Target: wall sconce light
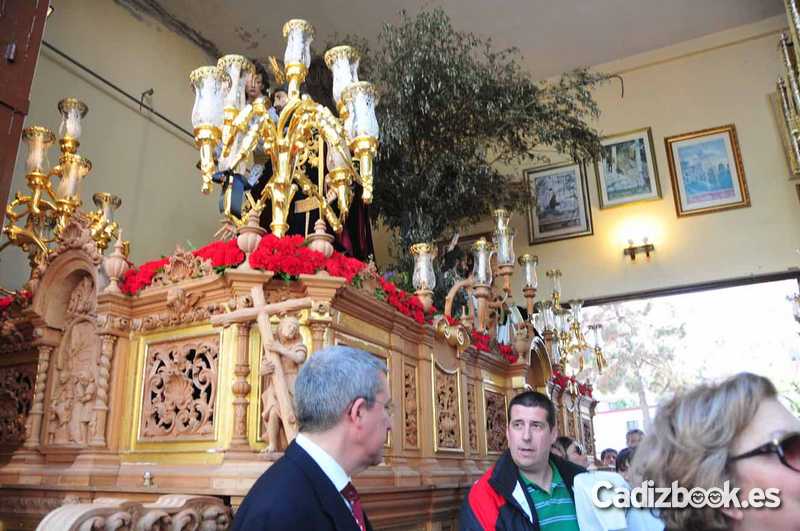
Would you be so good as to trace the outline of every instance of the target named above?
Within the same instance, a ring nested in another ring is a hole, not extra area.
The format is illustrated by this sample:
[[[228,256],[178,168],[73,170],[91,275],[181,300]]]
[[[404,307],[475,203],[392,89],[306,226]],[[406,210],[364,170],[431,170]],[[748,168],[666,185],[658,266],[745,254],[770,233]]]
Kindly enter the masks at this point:
[[[649,260],[650,256],[650,253],[654,252],[655,248],[654,244],[648,242],[648,238],[644,237],[643,240],[643,244],[635,247],[633,240],[628,240],[628,246],[623,251],[624,256],[630,257],[632,261],[635,261],[637,253],[644,253]]]
[[[54,7],[52,3],[51,2],[48,6],[46,14],[46,18],[48,18],[52,15],[54,11]]]

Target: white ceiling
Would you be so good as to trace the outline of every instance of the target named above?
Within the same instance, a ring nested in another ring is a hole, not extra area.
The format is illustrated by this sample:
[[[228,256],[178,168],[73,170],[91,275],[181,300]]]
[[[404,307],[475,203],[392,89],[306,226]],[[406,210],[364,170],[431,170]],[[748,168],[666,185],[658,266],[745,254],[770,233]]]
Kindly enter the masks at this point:
[[[412,15],[425,8],[442,7],[451,17],[455,28],[491,37],[498,47],[517,46],[534,77],[541,79],[581,66],[595,65],[774,16],[783,12],[783,0],[418,0],[299,0],[277,1],[253,0],[159,0],[163,8],[211,41],[224,53],[240,53],[255,57],[274,55],[282,57],[284,42],[281,33],[282,23],[291,18],[305,18],[315,26],[317,33],[316,44],[319,51],[334,34],[356,33],[374,41],[384,22],[397,22],[399,10],[404,9]]]

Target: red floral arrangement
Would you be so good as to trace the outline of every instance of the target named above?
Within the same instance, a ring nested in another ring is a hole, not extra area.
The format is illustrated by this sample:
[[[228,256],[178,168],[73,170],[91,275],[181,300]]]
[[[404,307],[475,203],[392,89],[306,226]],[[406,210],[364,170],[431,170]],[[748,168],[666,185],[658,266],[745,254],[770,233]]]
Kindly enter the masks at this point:
[[[257,249],[250,255],[250,264],[253,268],[271,271],[295,277],[301,274],[313,274],[322,268],[326,259],[324,255],[303,246],[304,237],[296,235],[277,238],[271,233],[262,238]]]
[[[348,282],[352,283],[355,277],[367,268],[367,264],[356,259],[334,251],[332,256],[325,261],[324,268],[330,275],[345,278]]]
[[[482,333],[474,329],[471,334],[472,345],[476,350],[486,352],[492,352],[489,344],[490,336]]]
[[[472,341],[472,345],[476,350],[486,352],[491,352],[493,351],[490,345],[490,336],[475,330],[473,330],[471,335]],[[498,343],[497,348],[498,353],[504,357],[509,363],[516,363],[518,356],[514,351],[511,345],[499,344]]]
[[[235,238],[224,241],[216,241],[193,251],[192,255],[211,261],[212,267],[219,271],[242,264],[245,255],[238,247]],[[154,275],[168,264],[168,258],[162,258],[144,263],[127,271],[123,277],[121,287],[122,292],[130,295],[134,295],[151,284]]]
[[[579,396],[580,395],[592,398],[593,386],[589,383],[581,383],[573,376],[569,377],[557,370],[553,370],[551,380],[554,385],[557,385],[563,389],[566,389],[567,385],[571,382],[577,386]]]
[[[499,344],[498,347],[499,352],[509,363],[513,364],[518,360],[518,356],[513,349],[511,345]]]
[[[216,269],[223,269],[239,265],[244,261],[245,257],[244,251],[240,251],[235,238],[224,241],[216,241],[211,243],[192,252],[192,254],[200,258],[210,260],[212,265]]]
[[[12,295],[7,295],[9,296],[1,297],[0,300],[0,312],[4,312],[13,302],[14,300],[14,296]]]
[[[565,375],[557,370],[553,370],[551,378],[553,384],[565,389],[570,380],[570,378]]]
[[[256,269],[267,270],[289,277],[296,277],[302,274],[314,274],[324,269],[331,275],[344,278],[350,283],[355,283],[357,275],[367,270],[367,264],[358,260],[336,252],[329,258],[305,246],[303,237],[298,235],[287,236],[280,239],[269,233],[262,238],[257,249],[250,256],[250,265]],[[403,314],[412,318],[421,324],[429,322],[436,309],[432,308],[428,315],[424,312],[422,304],[415,295],[402,290],[380,276],[375,276],[380,286],[376,290],[375,297],[387,302]],[[245,254],[239,249],[235,238],[225,241],[217,241],[193,251],[193,255],[210,260],[213,267],[219,272],[242,263]],[[128,271],[123,278],[122,289],[123,293],[134,295],[144,288],[150,285],[155,274],[169,263],[167,257],[158,260],[150,261]]]
[[[592,395],[593,389],[590,383],[579,383],[578,386],[578,390],[580,395],[586,396],[592,399]]]
[[[13,309],[12,305],[16,304],[18,308],[22,308],[28,305],[32,298],[32,293],[27,290],[20,290],[12,294],[0,298],[0,316],[5,317],[6,314]]]
[[[380,276],[376,276],[380,287],[379,287],[376,294],[378,298],[387,302],[405,315],[411,317],[420,324],[424,324],[427,319],[421,302],[415,295],[404,291],[400,289],[393,283]],[[435,307],[430,309],[434,311]]]
[[[453,326],[457,326],[461,324],[461,322],[459,319],[445,315],[443,315],[443,317],[448,325]]]

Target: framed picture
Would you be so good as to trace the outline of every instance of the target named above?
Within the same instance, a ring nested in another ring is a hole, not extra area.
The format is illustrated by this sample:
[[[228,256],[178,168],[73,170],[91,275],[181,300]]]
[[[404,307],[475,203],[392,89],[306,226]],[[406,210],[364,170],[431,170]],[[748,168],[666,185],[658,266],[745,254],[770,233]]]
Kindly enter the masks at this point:
[[[601,139],[602,149],[602,158],[596,166],[599,201],[601,209],[639,201],[661,199],[661,191],[654,153],[651,129],[649,127],[607,137]]]
[[[593,234],[585,168],[583,164],[575,163],[564,164],[530,169],[525,172],[530,189],[530,201],[528,212],[529,242],[534,244]]]
[[[750,207],[750,202],[735,126],[732,124],[664,138],[665,142],[676,208],[678,217],[701,214],[735,208]]]

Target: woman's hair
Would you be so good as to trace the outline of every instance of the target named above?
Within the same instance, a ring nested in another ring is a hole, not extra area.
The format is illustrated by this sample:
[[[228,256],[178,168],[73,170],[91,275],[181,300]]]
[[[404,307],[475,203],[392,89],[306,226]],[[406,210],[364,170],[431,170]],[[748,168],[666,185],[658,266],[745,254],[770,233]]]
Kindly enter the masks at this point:
[[[776,397],[776,389],[768,379],[749,373],[741,373],[718,384],[702,384],[686,392],[680,393],[660,407],[647,436],[639,446],[632,462],[632,483],[637,484],[651,479],[656,487],[670,487],[675,480],[678,485],[690,490],[695,487],[708,489],[714,487],[722,488],[725,481],[730,481],[734,487],[734,478],[727,466],[732,442],[752,421],[761,402]],[[729,523],[720,509],[707,507],[697,509],[688,507],[684,509],[662,509],[660,515],[667,529],[686,530],[707,530],[728,529]]]
[[[267,96],[269,94],[270,78],[265,66],[261,61],[253,59],[252,62],[255,68],[255,75],[261,77],[262,83],[262,87],[261,91],[263,96]]]
[[[555,445],[562,449],[566,459],[568,448],[576,441],[570,437],[566,436],[559,436],[556,440],[554,444]]]
[[[618,455],[618,453],[616,449],[610,448],[606,448],[601,452],[600,459],[603,460],[607,454],[608,455],[612,454],[615,456],[615,460]]]
[[[627,471],[630,466],[636,451],[636,447],[632,448],[628,447],[620,451],[617,456],[615,463],[615,468],[616,472],[622,473]]]

